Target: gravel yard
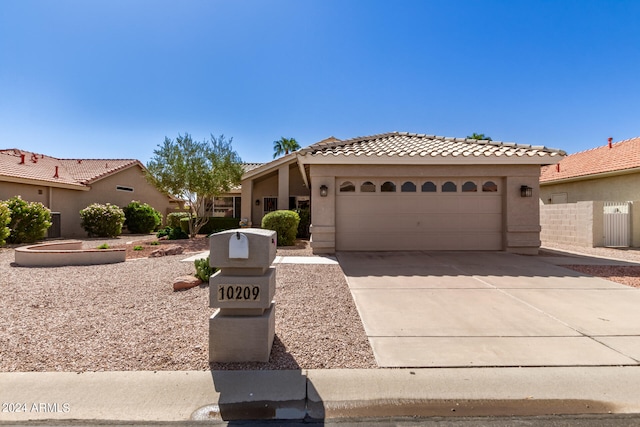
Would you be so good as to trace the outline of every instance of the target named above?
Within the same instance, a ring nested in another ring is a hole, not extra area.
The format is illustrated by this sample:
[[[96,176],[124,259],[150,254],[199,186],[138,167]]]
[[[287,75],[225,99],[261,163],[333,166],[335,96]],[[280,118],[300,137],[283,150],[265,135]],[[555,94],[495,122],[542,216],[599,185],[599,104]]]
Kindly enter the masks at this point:
[[[375,368],[376,364],[342,271],[338,265],[277,264],[276,319],[276,335],[270,361],[266,363],[208,364],[208,318],[215,310],[208,307],[208,286],[204,285],[180,292],[172,292],[172,280],[181,275],[190,275],[195,271],[193,263],[180,262],[190,254],[151,258],[131,259],[124,263],[107,265],[42,268],[14,266],[14,249],[4,248],[0,252],[0,371],[77,371],[253,369]],[[297,248],[278,249],[278,255],[309,255],[308,247],[303,241]],[[128,256],[143,256],[142,251],[132,251],[137,242],[128,245]],[[123,244],[127,237],[106,242],[113,247]],[[202,251],[202,246],[191,245],[189,252]],[[85,246],[95,247],[104,241],[91,241]]]

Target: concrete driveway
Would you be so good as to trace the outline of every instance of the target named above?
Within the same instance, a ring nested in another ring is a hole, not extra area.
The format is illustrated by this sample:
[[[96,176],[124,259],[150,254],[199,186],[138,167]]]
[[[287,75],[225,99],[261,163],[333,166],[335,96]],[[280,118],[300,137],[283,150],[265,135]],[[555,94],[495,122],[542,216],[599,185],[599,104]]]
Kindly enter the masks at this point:
[[[640,290],[578,273],[554,264],[552,257],[522,256],[500,252],[342,252],[337,257],[346,277],[379,367],[477,367],[508,366],[603,366],[640,365]]]

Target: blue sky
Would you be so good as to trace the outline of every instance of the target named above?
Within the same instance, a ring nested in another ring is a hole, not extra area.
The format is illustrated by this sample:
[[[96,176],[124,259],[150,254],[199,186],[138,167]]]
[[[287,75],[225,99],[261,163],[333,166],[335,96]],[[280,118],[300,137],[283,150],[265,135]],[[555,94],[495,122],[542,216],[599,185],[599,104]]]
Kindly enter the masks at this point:
[[[477,131],[498,140],[559,148],[571,153],[606,144],[608,136],[617,141],[640,135],[640,1],[486,0],[401,1],[351,0],[175,0],[1,0],[0,5],[0,148],[18,148],[63,158],[137,158],[146,164],[164,138],[186,133],[201,141],[212,134],[233,137],[233,146],[245,162],[263,162],[272,159],[274,139],[294,136],[303,147],[332,135],[342,139],[393,131],[402,131],[461,137]]]

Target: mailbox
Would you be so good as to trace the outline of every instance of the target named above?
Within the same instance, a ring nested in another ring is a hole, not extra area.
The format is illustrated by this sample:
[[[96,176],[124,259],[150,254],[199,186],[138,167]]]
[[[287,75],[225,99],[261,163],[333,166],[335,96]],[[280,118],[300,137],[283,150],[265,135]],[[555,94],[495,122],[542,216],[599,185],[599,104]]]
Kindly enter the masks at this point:
[[[276,256],[277,236],[275,231],[251,228],[224,231],[210,236],[210,265],[221,269],[211,277],[209,283],[210,307],[218,309],[209,319],[209,361],[214,362],[238,362],[251,361],[268,362],[275,333],[275,302],[276,268],[271,266]]]
[[[234,229],[216,233],[210,236],[210,266],[222,269],[227,274],[233,275],[242,274],[264,274],[276,257],[277,235],[275,231],[255,228]],[[238,256],[245,253],[244,244],[246,244],[246,256]],[[252,271],[246,269],[257,269]]]
[[[246,235],[237,231],[236,233],[229,238],[229,259],[249,259],[249,241]]]

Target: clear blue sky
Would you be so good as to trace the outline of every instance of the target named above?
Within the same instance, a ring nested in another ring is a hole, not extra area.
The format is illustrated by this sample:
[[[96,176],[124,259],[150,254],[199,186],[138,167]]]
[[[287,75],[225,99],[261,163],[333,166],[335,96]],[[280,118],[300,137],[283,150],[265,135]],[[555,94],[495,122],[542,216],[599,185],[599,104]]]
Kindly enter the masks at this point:
[[[560,148],[570,153],[606,144],[609,135],[616,141],[640,135],[640,1],[486,0],[401,1],[351,0],[138,0],[1,0],[0,5],[0,148],[18,148],[63,158],[137,158],[146,164],[164,138],[186,133],[201,141],[211,134],[233,137],[233,146],[245,162],[263,162],[272,159],[274,139],[295,137],[303,147],[332,135],[342,139],[392,131],[402,131],[461,137],[477,131],[498,140]]]

